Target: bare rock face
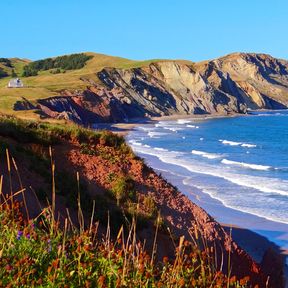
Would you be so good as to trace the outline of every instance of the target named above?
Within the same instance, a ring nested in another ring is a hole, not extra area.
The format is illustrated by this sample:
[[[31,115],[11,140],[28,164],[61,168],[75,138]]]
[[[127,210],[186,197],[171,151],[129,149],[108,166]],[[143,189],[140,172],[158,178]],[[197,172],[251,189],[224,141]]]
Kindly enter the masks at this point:
[[[105,68],[98,73],[98,77],[103,84],[99,85],[88,79],[82,80],[89,84],[86,91],[63,91],[62,96],[52,98],[39,101],[40,107],[46,115],[57,118],[62,117],[84,124],[88,124],[100,122],[125,122],[132,118],[158,116],[178,114],[188,115],[193,114],[218,114],[225,115],[233,113],[247,113],[247,109],[284,109],[288,107],[288,61],[280,60],[264,54],[255,54],[235,53],[215,60],[196,63],[189,65],[179,61],[160,61],[141,68],[122,69],[110,68]]]

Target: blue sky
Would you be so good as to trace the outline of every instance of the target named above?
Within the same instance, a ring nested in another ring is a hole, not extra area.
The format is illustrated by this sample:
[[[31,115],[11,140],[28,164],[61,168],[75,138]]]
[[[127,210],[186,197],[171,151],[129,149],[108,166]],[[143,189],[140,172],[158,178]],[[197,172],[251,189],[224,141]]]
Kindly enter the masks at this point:
[[[0,38],[0,57],[16,57],[36,59],[83,51],[90,51],[119,56],[137,60],[156,58],[186,59],[197,61],[218,57],[235,51],[248,52],[261,52],[270,54],[276,57],[288,59],[288,0],[282,0],[157,0],[77,0],[0,0],[1,33]]]

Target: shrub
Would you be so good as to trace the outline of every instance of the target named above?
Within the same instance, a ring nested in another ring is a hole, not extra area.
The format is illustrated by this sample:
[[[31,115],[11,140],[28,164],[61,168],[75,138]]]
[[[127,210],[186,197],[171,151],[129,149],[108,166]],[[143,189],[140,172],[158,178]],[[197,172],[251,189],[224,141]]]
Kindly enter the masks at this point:
[[[120,177],[114,182],[111,190],[113,194],[117,201],[117,205],[119,206],[120,202],[124,200],[130,199],[131,200],[135,200],[135,193],[134,180],[129,176],[124,176]]]
[[[5,66],[11,68],[13,67],[10,59],[6,58],[0,58],[0,63],[1,63]]]
[[[157,207],[155,201],[152,196],[148,195],[145,195],[144,198],[143,203],[148,216],[150,217],[154,217],[156,215],[157,211]]]
[[[121,145],[125,143],[125,141],[124,137],[118,135],[109,131],[103,131],[101,134],[100,139],[100,143],[107,146],[114,147],[121,147]]]
[[[17,74],[14,69],[12,69],[11,76],[12,78],[16,78],[17,76]]]
[[[61,71],[58,67],[57,69],[54,69],[49,72],[52,74],[57,74],[61,73]]]
[[[24,66],[22,74],[22,77],[24,77],[37,76],[38,75],[38,71],[37,70],[32,68],[33,67],[29,67],[29,65],[25,65],[27,66]]]
[[[7,74],[1,67],[0,70],[0,78],[3,78],[8,76],[8,72]]]

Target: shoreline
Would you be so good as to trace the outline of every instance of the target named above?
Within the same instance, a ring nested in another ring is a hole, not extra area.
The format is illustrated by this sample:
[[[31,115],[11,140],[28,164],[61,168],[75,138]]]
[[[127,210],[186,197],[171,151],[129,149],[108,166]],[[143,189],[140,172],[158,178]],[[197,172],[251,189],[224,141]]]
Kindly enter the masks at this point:
[[[147,124],[151,124],[156,123],[160,121],[169,121],[183,119],[189,119],[194,120],[201,121],[209,119],[226,118],[238,117],[249,116],[249,114],[242,114],[232,113],[230,114],[212,114],[214,115],[206,114],[186,115],[178,114],[163,116],[147,118],[136,118],[132,119],[128,122],[122,123],[105,123],[95,124],[94,129],[107,129],[120,135],[125,136],[135,128],[135,127]]]
[[[159,163],[161,162],[156,156],[146,155],[145,160],[148,166],[152,168],[157,174],[161,174],[166,180],[174,186],[177,187],[181,194],[187,196],[190,201],[200,207],[215,219],[229,235],[230,231],[232,227],[232,239],[253,258],[254,261],[260,264],[266,251],[271,247],[279,257],[283,257],[283,268],[285,272],[285,279],[288,279],[288,247],[285,249],[276,242],[272,240],[266,235],[262,235],[263,230],[267,229],[267,234],[271,236],[278,233],[277,227],[284,225],[277,222],[273,222],[257,216],[239,211],[225,206],[219,201],[195,187],[192,187],[183,183],[184,176],[181,178],[170,172],[166,168],[167,163]],[[250,222],[251,223],[247,229],[244,224]],[[144,154],[139,154],[141,158]],[[236,223],[240,220],[241,223]],[[288,234],[288,228],[286,224],[287,230]]]
[[[239,229],[248,230],[266,239],[267,242],[274,244],[283,255],[288,255],[288,248],[281,250],[281,246],[277,242],[271,241],[268,237],[256,231],[278,226],[283,226],[287,227],[287,233],[288,231],[288,225],[273,221],[257,216],[227,207],[218,200],[213,198],[208,194],[195,187],[188,185],[182,182],[188,177],[176,175],[176,173],[169,171],[169,167],[174,166],[173,164],[165,163],[160,160],[155,156],[150,155],[146,155],[145,159],[148,165],[163,176],[167,180],[178,188],[181,193],[185,195],[194,203],[205,210],[210,215],[219,223],[224,227],[235,229]],[[249,221],[250,221],[249,229],[243,225]],[[271,235],[275,232],[271,228]],[[236,218],[239,220],[237,224]]]
[[[284,249],[276,242],[272,241],[265,234],[265,236],[257,231],[257,224],[254,229],[251,227],[247,228],[232,222],[232,224],[227,221],[219,221],[216,215],[216,219],[226,231],[229,231],[232,225],[232,236],[235,241],[248,252],[248,253],[257,263],[261,262],[263,256],[267,249],[271,246],[276,253],[285,257],[287,263],[288,248]],[[230,115],[175,115],[158,117],[154,117],[150,119],[136,119],[131,123],[124,123],[110,124],[109,126],[112,131],[125,137],[137,126],[156,123],[160,121],[164,121],[184,119],[189,119],[199,121],[209,119],[233,117],[253,116],[253,114],[232,114]],[[197,200],[197,194],[193,190],[194,197],[189,193],[185,193],[185,187],[179,187],[176,185],[183,194],[189,197],[190,200],[203,209],[213,217],[215,217],[214,213],[202,205]],[[238,211],[234,209],[228,208],[221,203],[221,206],[228,210],[234,210],[230,214],[246,214],[246,218],[251,214]],[[286,278],[288,278],[288,269],[287,264],[284,266]],[[156,171],[160,171],[152,165],[148,163],[149,166]],[[167,177],[167,180],[174,185],[173,180]],[[261,220],[264,221],[273,222],[266,219]],[[254,214],[250,217],[256,217]],[[185,185],[183,184],[179,186]]]
[[[208,114],[194,114],[190,115],[184,114],[176,114],[164,116],[160,116],[148,118],[136,118],[132,119],[128,122],[118,123],[103,123],[97,124],[92,128],[99,129],[107,129],[120,135],[125,136],[136,127],[142,125],[147,124],[151,124],[156,123],[160,121],[167,121],[183,119],[188,119],[200,121],[209,119],[227,118],[240,117],[244,117],[253,116],[252,112],[270,112],[283,111],[287,111],[288,109],[270,110],[272,109],[261,109],[257,110],[251,110],[246,114],[235,113],[227,114],[212,114],[214,115]]]

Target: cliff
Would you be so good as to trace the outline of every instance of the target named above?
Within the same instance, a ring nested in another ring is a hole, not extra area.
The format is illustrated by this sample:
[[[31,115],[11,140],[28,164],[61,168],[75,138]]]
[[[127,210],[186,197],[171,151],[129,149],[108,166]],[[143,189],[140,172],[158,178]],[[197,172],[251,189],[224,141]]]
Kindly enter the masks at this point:
[[[288,105],[288,61],[277,59],[265,54],[255,54],[235,53],[215,60],[196,63],[190,63],[179,61],[163,61],[153,62],[138,68],[104,68],[96,73],[99,81],[95,82],[86,77],[80,78],[88,87],[83,90],[72,91],[62,90],[59,96],[38,101],[38,106],[44,114],[50,117],[69,119],[84,124],[88,124],[100,122],[126,122],[134,118],[179,114],[183,115],[202,114],[218,114],[225,115],[233,113],[246,113],[250,109],[286,109]]]
[[[155,211],[160,211],[163,224],[158,236],[157,251],[160,260],[164,255],[173,258],[174,245],[183,234],[186,239],[215,253],[215,269],[226,272],[231,269],[231,276],[235,275],[239,279],[249,276],[249,284],[264,287],[269,275],[270,279],[268,287],[282,287],[281,263],[275,255],[271,258],[268,252],[263,261],[262,265],[256,263],[231,237],[214,219],[146,165],[143,161],[134,155],[122,138],[107,132],[95,132],[68,126],[61,126],[42,123],[24,122],[8,118],[1,118],[0,124],[1,158],[1,170],[3,174],[3,192],[12,190],[19,191],[26,189],[25,195],[30,217],[36,217],[47,204],[47,199],[51,200],[51,186],[49,150],[47,146],[52,145],[53,162],[56,166],[56,212],[60,219],[68,218],[77,219],[77,183],[74,179],[77,171],[80,175],[80,184],[83,212],[89,224],[92,203],[95,199],[96,207],[95,219],[100,221],[100,230],[104,231],[105,221],[107,221],[107,211],[110,211],[111,233],[115,235],[121,225],[125,224],[130,215],[137,211],[138,223],[138,236],[142,241],[146,240],[146,249],[151,249],[155,231]],[[5,147],[10,150],[15,164],[10,173],[5,163]],[[274,269],[273,274],[269,267],[269,262],[273,257]],[[70,214],[65,214],[68,206]],[[18,180],[20,174],[22,181]]]

